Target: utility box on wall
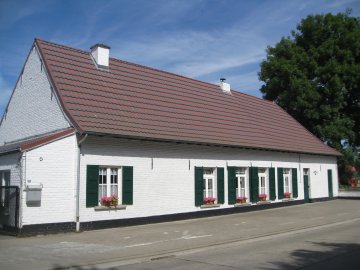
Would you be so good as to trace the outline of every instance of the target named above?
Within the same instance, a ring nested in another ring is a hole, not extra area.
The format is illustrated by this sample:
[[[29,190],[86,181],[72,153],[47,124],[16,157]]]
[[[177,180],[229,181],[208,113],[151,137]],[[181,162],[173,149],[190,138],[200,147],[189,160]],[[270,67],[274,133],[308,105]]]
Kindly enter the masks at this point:
[[[27,204],[38,205],[40,205],[41,201],[41,196],[42,188],[43,188],[42,184],[34,184],[30,185],[27,185],[26,192],[27,190],[27,194],[26,199]]]

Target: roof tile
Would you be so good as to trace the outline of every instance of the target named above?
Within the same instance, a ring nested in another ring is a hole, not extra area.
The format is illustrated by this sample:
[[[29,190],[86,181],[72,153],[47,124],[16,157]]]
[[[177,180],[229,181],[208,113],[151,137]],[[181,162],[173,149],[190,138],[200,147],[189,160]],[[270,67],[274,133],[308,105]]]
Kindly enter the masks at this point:
[[[160,140],[210,144],[315,154],[332,155],[339,155],[339,153],[319,140],[276,104],[259,98],[232,90],[230,94],[222,92],[218,85],[203,82],[167,72],[111,58],[109,64],[109,70],[103,70],[97,69],[92,60],[91,53],[37,39],[36,44],[39,48],[62,104],[74,123],[81,131],[89,133],[110,134],[120,136]]]

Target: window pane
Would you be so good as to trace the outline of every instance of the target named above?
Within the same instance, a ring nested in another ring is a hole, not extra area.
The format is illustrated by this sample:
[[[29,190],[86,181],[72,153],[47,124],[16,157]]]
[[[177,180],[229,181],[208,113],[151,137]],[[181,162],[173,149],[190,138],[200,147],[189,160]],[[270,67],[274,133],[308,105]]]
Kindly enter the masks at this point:
[[[112,185],[111,188],[111,192],[110,190],[111,194],[112,195],[118,195],[118,185]]]
[[[209,189],[213,189],[213,179],[208,179],[208,187]]]
[[[241,188],[245,188],[245,177],[240,177],[240,186]]]

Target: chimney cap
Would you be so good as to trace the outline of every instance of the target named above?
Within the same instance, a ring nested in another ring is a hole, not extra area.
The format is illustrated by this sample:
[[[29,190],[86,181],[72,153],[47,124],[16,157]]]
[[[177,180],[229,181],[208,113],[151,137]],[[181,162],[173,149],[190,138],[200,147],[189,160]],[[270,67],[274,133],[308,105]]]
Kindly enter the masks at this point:
[[[90,47],[91,50],[95,49],[97,47],[101,47],[106,49],[110,49],[110,46],[100,43],[97,43]]]
[[[220,78],[221,83],[222,82],[225,82],[226,80],[226,78]]]

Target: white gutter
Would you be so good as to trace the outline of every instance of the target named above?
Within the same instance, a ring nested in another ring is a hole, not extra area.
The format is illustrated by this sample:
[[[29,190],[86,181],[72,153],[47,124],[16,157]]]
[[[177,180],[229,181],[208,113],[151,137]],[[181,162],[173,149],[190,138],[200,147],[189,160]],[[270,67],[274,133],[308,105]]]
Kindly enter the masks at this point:
[[[80,167],[81,149],[81,144],[85,141],[88,136],[88,134],[84,134],[86,135],[78,142],[78,150],[77,169],[77,177],[76,196],[76,231],[79,232],[80,230],[80,210],[79,212],[80,204]]]

